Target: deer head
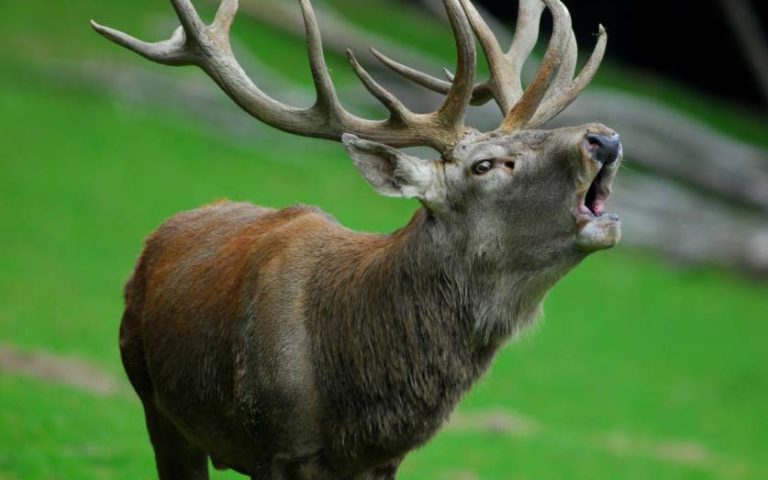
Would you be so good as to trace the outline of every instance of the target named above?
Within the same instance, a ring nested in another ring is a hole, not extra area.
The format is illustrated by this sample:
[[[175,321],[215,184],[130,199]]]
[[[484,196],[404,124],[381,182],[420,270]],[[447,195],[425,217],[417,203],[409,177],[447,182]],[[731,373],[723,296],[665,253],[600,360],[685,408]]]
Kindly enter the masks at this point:
[[[316,103],[305,109],[293,108],[270,97],[253,84],[234,57],[229,42],[229,31],[238,6],[238,0],[223,0],[212,24],[204,24],[188,0],[171,0],[182,24],[168,40],[150,44],[94,22],[93,27],[107,38],[151,60],[168,65],[198,65],[241,107],[258,119],[274,127],[294,134],[342,141],[362,176],[379,192],[386,195],[418,198],[433,217],[462,231],[478,255],[535,268],[551,263],[558,256],[577,256],[616,244],[620,235],[619,219],[603,209],[622,155],[618,134],[599,123],[551,130],[537,129],[569,105],[594,76],[605,50],[606,34],[601,25],[595,49],[579,74],[575,75],[577,48],[568,11],[559,0],[520,0],[516,32],[511,47],[505,52],[469,0],[443,0],[454,35],[458,55],[455,73],[447,73],[447,82],[401,64],[372,49],[375,56],[389,68],[424,87],[445,95],[439,109],[427,114],[413,112],[375,80],[348,50],[349,63],[367,90],[385,106],[390,114],[386,120],[365,120],[347,111],[338,99],[324,59],[318,25],[309,0],[300,0],[306,31],[311,71],[317,93]],[[554,29],[545,54],[532,81],[523,90],[520,72],[537,39],[540,19],[545,5],[552,13]],[[463,124],[467,108],[494,99],[504,116],[499,128],[483,133]],[[475,35],[486,56],[491,78],[475,84],[476,50]],[[413,157],[396,148],[425,145],[437,151],[440,157],[430,160]]]

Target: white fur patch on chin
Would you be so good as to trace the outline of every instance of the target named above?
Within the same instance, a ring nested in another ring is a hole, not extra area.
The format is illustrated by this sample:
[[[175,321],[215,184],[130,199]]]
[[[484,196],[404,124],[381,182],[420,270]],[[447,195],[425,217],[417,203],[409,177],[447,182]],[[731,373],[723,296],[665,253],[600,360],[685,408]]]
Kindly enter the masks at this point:
[[[582,248],[590,252],[610,248],[616,245],[620,241],[621,235],[621,225],[619,220],[605,215],[594,219],[585,224],[577,236],[577,244]]]

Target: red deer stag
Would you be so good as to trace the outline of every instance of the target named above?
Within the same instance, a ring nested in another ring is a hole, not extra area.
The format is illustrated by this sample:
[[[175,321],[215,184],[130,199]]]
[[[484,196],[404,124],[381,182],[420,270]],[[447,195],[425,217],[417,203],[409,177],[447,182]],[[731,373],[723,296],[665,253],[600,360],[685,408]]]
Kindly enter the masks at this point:
[[[93,27],[107,38],[157,63],[200,66],[241,108],[263,122],[290,133],[341,141],[361,174],[380,194],[420,199],[421,207],[406,226],[387,236],[348,231],[318,209],[300,206],[277,210],[240,203],[220,203],[173,216],[149,238],[127,287],[119,342],[127,375],[142,401],[160,479],[208,479],[207,460],[257,479],[392,479],[403,456],[435,435],[459,400],[485,370],[500,345],[536,318],[543,298],[552,285],[591,252],[616,245],[620,234],[619,219],[603,210],[622,154],[618,134],[599,123],[552,130],[537,129],[567,106],[590,81],[603,57],[606,39],[602,26],[594,52],[576,76],[576,45],[568,11],[559,0],[521,0],[516,35],[505,53],[469,0],[443,0],[458,49],[456,71],[444,82],[374,52],[383,63],[411,80],[446,95],[438,110],[424,114],[411,111],[376,81],[349,52],[351,66],[365,87],[390,111],[387,120],[368,120],[349,113],[340,103],[325,64],[318,25],[309,0],[300,0],[317,100],[310,108],[293,108],[270,97],[253,84],[234,57],[228,39],[238,0],[223,0],[211,25],[204,24],[189,0],[171,0],[181,25],[168,40],[151,44],[95,23]],[[553,18],[553,33],[540,66],[526,90],[521,87],[520,72],[537,39],[540,19],[546,5]],[[468,105],[496,100],[504,118],[497,130],[482,133],[463,124]],[[476,36],[489,62],[490,79],[476,84]],[[419,159],[396,148],[427,145],[441,154],[438,160]]]

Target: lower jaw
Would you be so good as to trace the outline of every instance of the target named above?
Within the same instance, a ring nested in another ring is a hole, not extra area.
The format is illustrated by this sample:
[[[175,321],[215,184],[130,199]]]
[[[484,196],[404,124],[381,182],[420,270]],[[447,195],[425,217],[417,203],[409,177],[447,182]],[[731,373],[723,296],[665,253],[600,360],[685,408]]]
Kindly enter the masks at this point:
[[[576,242],[579,247],[586,251],[590,252],[610,248],[619,243],[621,235],[621,226],[619,217],[614,214],[608,212],[604,212],[599,216],[595,216],[587,220],[581,227],[576,237]]]

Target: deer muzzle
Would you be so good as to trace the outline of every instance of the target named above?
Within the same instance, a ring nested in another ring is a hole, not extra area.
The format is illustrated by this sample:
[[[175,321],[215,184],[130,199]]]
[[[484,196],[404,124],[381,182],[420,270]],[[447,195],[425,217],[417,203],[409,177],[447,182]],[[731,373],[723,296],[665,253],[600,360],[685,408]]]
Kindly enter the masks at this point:
[[[612,183],[618,170],[619,165],[623,155],[623,151],[619,134],[603,126],[599,131],[588,131],[584,138],[582,145],[586,157],[586,175],[577,191],[576,223],[577,227],[577,244],[588,252],[612,247],[619,242],[621,233],[620,222],[618,215],[606,211],[605,206],[612,189]]]

